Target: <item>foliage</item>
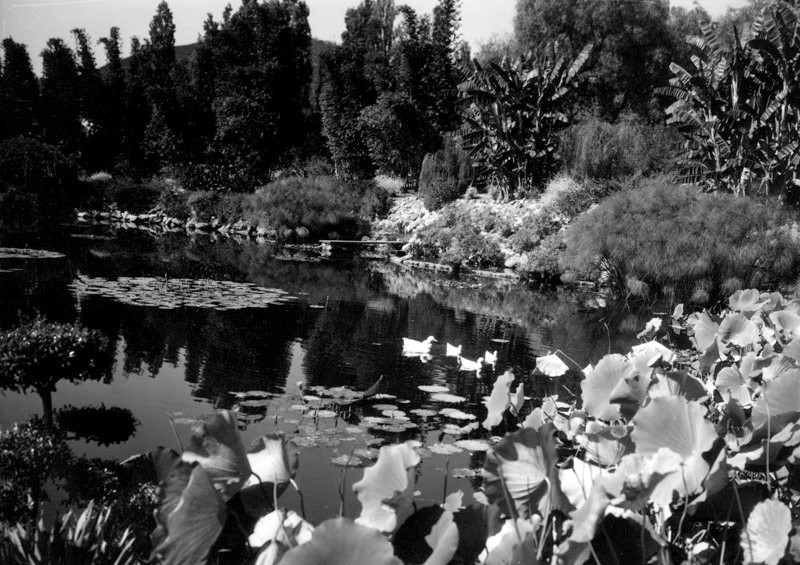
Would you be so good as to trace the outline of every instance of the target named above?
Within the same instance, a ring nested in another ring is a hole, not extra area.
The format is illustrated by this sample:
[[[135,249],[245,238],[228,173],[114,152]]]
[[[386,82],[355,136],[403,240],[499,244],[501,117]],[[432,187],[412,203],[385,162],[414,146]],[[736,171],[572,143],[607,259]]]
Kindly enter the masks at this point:
[[[45,141],[60,146],[67,152],[77,151],[83,144],[83,132],[80,120],[80,83],[77,64],[74,53],[61,39],[51,38],[42,54],[43,66],[43,73],[41,81],[41,118],[42,136]]]
[[[654,101],[653,88],[665,83],[669,74],[668,67],[680,44],[671,24],[669,2],[662,0],[651,2],[596,2],[592,0],[522,0],[517,2],[514,23],[515,38],[520,52],[540,51],[549,43],[557,42],[567,50],[566,56],[575,56],[583,45],[590,43],[595,45],[591,74],[593,79],[587,83],[580,103],[595,109],[606,119],[614,120],[622,110],[630,109],[647,118],[657,106]]]
[[[189,192],[180,188],[164,184],[159,195],[157,205],[167,217],[174,218],[184,221],[190,217],[190,212],[188,204]]]
[[[693,60],[694,68],[689,70],[674,63],[670,67],[674,75],[669,87],[659,88],[657,92],[675,100],[667,110],[670,123],[676,126],[685,139],[679,162],[683,178],[701,183],[711,190],[722,190],[742,194],[750,192],[786,196],[795,187],[795,172],[800,161],[800,120],[798,116],[798,73],[800,69],[800,21],[796,7],[784,2],[772,3],[745,33],[733,30],[734,40],[730,46],[723,45],[712,26],[703,26],[703,36],[692,43],[700,52]]]
[[[475,62],[469,71],[467,80],[459,86],[465,107],[464,118],[463,144],[481,174],[486,178],[494,177],[504,182],[510,195],[524,189],[538,187],[555,169],[559,138],[557,134],[570,123],[565,114],[576,87],[581,69],[589,57],[592,45],[587,45],[574,60],[570,62],[553,48],[548,48],[542,57],[525,56],[513,63],[493,64],[486,68]]]
[[[486,233],[486,226],[467,215],[459,214],[455,208],[448,208],[435,221],[418,231],[417,237],[412,240],[410,250],[413,255],[426,259],[437,259],[444,263],[452,266],[457,271],[462,264],[477,267],[497,266],[502,264],[503,257],[496,238]]]
[[[161,188],[157,182],[151,182],[141,183],[126,177],[115,177],[107,181],[98,181],[95,185],[102,193],[106,205],[115,207],[119,210],[137,214],[147,213],[156,207],[161,193]]]
[[[409,97],[403,94],[391,93],[382,93],[374,104],[365,108],[358,118],[372,160],[380,172],[400,176],[404,178],[413,178],[417,176],[423,161],[424,147],[431,143],[425,141],[435,134],[431,129],[424,116]]]
[[[662,126],[651,126],[631,115],[624,115],[615,123],[606,122],[596,117],[590,117],[569,127],[562,133],[559,151],[564,170],[580,179],[618,179],[634,176],[647,176],[667,170],[673,165],[671,155],[677,142],[671,130]]]
[[[555,284],[559,281],[562,272],[560,261],[566,249],[563,233],[553,233],[541,239],[538,244],[525,254],[521,263],[517,266],[517,270],[527,281],[547,285]]]
[[[214,218],[220,224],[233,223],[244,218],[253,196],[236,193],[228,193],[213,191],[196,191],[189,194],[186,203],[191,215],[196,221],[205,222],[211,222]]]
[[[2,71],[0,78],[0,107],[4,108],[0,121],[0,140],[20,136],[30,136],[34,135],[36,116],[39,109],[38,105],[39,91],[36,77],[33,72],[31,61],[25,45],[16,42],[10,37],[2,39],[3,56]]]
[[[52,426],[52,408],[51,393],[55,392],[56,384],[61,379],[77,382],[89,379],[98,380],[106,376],[112,358],[107,339],[99,332],[83,328],[79,325],[48,322],[40,317],[0,334],[0,388],[20,392],[33,390],[43,398],[45,425]]]
[[[693,187],[657,183],[613,195],[575,221],[566,231],[567,248],[564,258],[564,268],[584,273],[600,268],[605,276],[620,281],[630,278],[687,298],[698,289],[705,288],[707,300],[714,300],[720,293],[755,285],[774,285],[792,280],[800,266],[796,242],[789,215],[762,202],[720,194],[705,194]]]
[[[251,223],[261,223],[276,229],[280,236],[284,231],[305,228],[311,238],[324,238],[334,236],[341,238],[353,238],[366,233],[367,224],[374,214],[388,210],[388,194],[370,181],[348,183],[331,176],[316,177],[289,177],[275,181],[257,191],[251,205]]]
[[[426,155],[424,159],[419,177],[419,193],[425,205],[428,210],[435,210],[456,199],[464,193],[471,179],[472,173],[469,157],[454,137],[449,135],[444,138],[443,147],[435,153]]]
[[[0,186],[6,185],[32,192],[51,190],[55,187],[67,187],[77,182],[77,168],[75,162],[56,147],[33,138],[23,137],[17,137],[0,141]]]

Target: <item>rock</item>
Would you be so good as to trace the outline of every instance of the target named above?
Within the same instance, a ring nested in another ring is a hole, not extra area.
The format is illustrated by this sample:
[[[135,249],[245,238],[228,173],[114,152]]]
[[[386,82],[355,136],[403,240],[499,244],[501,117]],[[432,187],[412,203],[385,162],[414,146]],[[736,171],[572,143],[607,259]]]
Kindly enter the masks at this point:
[[[507,258],[504,262],[504,268],[512,269],[519,265],[521,261],[521,255],[514,253]]]
[[[295,232],[300,239],[306,239],[308,238],[310,234],[309,230],[305,227],[304,226],[300,226],[295,229]]]

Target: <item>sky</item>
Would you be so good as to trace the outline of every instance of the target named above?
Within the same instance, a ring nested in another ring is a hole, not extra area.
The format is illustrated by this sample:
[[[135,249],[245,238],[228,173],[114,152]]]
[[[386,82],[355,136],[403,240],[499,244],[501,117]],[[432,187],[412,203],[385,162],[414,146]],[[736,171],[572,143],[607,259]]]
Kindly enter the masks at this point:
[[[35,70],[39,74],[42,67],[39,55],[50,37],[60,37],[72,45],[71,30],[78,27],[86,29],[93,42],[108,34],[110,27],[119,26],[124,43],[124,51],[127,55],[130,36],[147,37],[149,23],[160,0],[0,0],[0,15],[2,19],[2,37],[12,36],[14,40],[27,45]],[[469,42],[474,52],[484,42],[494,36],[510,33],[516,0],[461,0],[461,38]],[[239,0],[168,0],[176,26],[176,44],[181,45],[195,42],[202,29],[202,23],[210,11],[218,21],[225,6],[230,2],[236,8]],[[313,38],[339,42],[344,26],[344,16],[347,8],[357,5],[360,0],[306,0],[310,12],[309,21]],[[730,6],[741,6],[747,0],[698,0],[714,16],[721,14]],[[397,5],[408,4],[419,13],[430,13],[438,0],[396,0]],[[672,5],[691,7],[693,0],[672,0]],[[102,48],[97,47],[95,52],[99,63],[104,63]]]

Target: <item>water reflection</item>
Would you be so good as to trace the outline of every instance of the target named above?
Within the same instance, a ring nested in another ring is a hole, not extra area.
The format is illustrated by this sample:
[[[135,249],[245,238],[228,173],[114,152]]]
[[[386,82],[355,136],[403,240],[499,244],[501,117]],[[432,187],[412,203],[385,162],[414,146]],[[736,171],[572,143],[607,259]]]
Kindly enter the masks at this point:
[[[125,406],[141,424],[129,441],[102,450],[102,455],[120,458],[164,444],[172,436],[167,413],[197,414],[237,405],[237,393],[260,391],[273,394],[276,404],[244,405],[240,419],[247,441],[276,429],[294,435],[311,433],[287,407],[302,402],[298,381],[306,388],[346,386],[365,391],[383,375],[379,391],[406,402],[400,409],[439,408],[418,386],[438,383],[468,400],[457,408],[482,416],[482,398],[490,393],[495,376],[510,367],[525,383],[526,394],[535,400],[549,394],[579,391],[577,370],[561,382],[532,376],[536,356],[559,348],[581,366],[630,345],[650,314],[623,308],[592,311],[583,307],[581,298],[564,293],[539,294],[520,289],[452,288],[441,281],[423,281],[389,265],[296,262],[275,259],[282,251],[266,245],[171,234],[156,238],[148,234],[87,232],[78,237],[39,236],[26,241],[3,235],[0,244],[44,248],[65,252],[66,258],[51,262],[0,263],[0,327],[11,327],[22,317],[38,313],[57,320],[75,320],[106,333],[116,353],[111,384],[64,390],[61,402],[82,406],[101,404]],[[143,277],[201,279],[247,283],[283,290],[298,298],[290,302],[229,311],[190,307],[167,310],[121,303],[111,298],[73,293],[68,286],[77,277]],[[317,484],[321,470],[336,485],[341,471],[327,464],[332,457],[350,451],[330,440],[330,449],[304,451],[299,478]],[[462,356],[473,360],[497,349],[500,361],[479,378],[473,373],[459,370],[455,359],[444,356],[446,342],[462,346]],[[430,334],[439,339],[428,362],[402,356],[402,336],[423,339]],[[24,399],[11,395],[0,398],[0,426],[7,427],[29,408]],[[308,485],[322,497],[311,518],[327,518],[340,502],[329,486]],[[434,457],[422,479],[421,489],[441,490],[445,458]],[[367,407],[355,406],[320,430],[353,424],[376,414]],[[422,425],[410,434],[436,441],[445,439],[439,425]],[[448,469],[468,467],[483,456],[465,453],[452,457]],[[470,490],[470,478],[450,478],[450,487]],[[80,449],[94,456],[99,449],[87,444]]]

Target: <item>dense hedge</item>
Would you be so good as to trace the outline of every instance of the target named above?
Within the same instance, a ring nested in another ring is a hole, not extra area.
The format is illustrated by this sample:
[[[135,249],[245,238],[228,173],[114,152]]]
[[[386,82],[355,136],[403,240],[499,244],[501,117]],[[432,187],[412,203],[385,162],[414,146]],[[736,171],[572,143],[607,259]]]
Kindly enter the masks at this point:
[[[436,210],[465,193],[467,186],[471,180],[472,171],[469,156],[452,137],[446,136],[442,149],[435,153],[426,155],[423,161],[419,181],[419,193],[427,210]]]
[[[562,257],[562,265],[572,278],[578,273],[611,277],[632,294],[646,294],[652,290],[659,290],[696,303],[705,303],[743,288],[772,286],[793,281],[800,271],[800,251],[791,213],[759,200],[728,195],[702,193],[694,187],[657,183],[638,189],[621,192],[608,198],[571,224],[566,233],[566,250]]]

